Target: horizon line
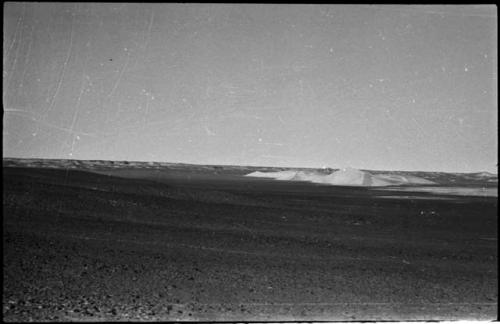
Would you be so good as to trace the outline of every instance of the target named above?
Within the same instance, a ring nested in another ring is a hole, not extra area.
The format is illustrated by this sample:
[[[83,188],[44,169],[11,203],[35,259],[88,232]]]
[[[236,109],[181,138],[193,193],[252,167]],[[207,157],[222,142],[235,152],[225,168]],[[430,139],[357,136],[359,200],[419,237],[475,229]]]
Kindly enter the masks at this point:
[[[205,166],[216,166],[239,167],[266,168],[274,168],[297,169],[344,169],[350,167],[333,167],[329,166],[313,167],[284,166],[274,166],[258,165],[226,164],[204,164],[196,163],[178,162],[156,161],[125,160],[94,159],[80,159],[58,158],[13,157],[8,157],[2,156],[3,160],[7,159],[42,160],[53,160],[76,161],[93,161],[116,162],[141,163],[156,163],[173,164],[182,165]],[[408,170],[394,169],[390,170],[386,169],[376,169],[354,168],[359,170],[366,171],[387,171],[410,172],[423,172],[446,173],[457,173],[461,174],[476,173],[486,172],[491,174],[498,175],[498,172],[494,173],[489,171],[482,170],[478,171],[472,171],[466,172],[460,171],[438,171]]]

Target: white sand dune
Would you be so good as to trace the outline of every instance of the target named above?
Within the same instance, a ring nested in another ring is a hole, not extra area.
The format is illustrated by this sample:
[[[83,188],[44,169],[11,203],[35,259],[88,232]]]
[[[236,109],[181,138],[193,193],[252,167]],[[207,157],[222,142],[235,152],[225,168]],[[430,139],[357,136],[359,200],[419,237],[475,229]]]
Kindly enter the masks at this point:
[[[373,175],[368,172],[352,168],[347,168],[335,171],[330,174],[326,174],[315,172],[294,171],[264,172],[258,171],[245,175],[251,177],[259,177],[270,178],[278,180],[293,181],[304,181],[323,184],[349,186],[383,186],[421,184],[436,184],[433,182],[426,179],[414,176],[405,176],[389,174],[381,174]]]
[[[263,172],[257,171],[251,173],[245,176],[255,177],[270,178],[277,180],[291,180],[295,177],[298,172],[296,171],[288,171],[268,172]]]

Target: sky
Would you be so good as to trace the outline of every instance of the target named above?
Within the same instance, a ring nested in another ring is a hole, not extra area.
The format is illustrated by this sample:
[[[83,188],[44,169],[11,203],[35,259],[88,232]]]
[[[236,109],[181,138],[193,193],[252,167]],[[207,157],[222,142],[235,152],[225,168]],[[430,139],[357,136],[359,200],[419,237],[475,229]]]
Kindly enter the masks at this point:
[[[484,171],[497,172],[498,139],[497,8],[492,5],[314,5],[282,4],[66,3],[4,2],[3,79],[3,157],[119,160],[292,167],[349,167],[377,170],[468,172]]]

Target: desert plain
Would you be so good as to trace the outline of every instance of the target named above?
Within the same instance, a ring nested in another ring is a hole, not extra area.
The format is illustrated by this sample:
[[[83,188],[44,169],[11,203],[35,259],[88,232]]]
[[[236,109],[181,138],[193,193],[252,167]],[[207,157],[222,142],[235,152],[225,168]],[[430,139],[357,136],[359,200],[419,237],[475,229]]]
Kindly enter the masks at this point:
[[[498,284],[497,177],[489,174],[411,173],[432,181],[437,185],[376,187],[346,186],[246,177],[251,172],[276,172],[285,169],[267,168],[99,161],[3,159],[3,320],[8,321],[115,321],[141,320],[242,321],[442,320],[491,320],[497,318]]]

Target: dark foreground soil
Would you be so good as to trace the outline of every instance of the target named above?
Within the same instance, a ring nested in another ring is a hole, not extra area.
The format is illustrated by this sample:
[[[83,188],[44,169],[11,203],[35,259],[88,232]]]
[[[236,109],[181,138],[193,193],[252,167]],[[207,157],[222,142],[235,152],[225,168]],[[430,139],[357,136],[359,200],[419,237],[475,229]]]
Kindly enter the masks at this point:
[[[496,319],[498,295],[497,240],[497,197],[454,197],[446,199],[423,193],[411,199],[381,197],[377,190],[248,179],[238,176],[209,178],[194,174],[173,179],[162,177],[159,182],[143,178],[127,179],[80,171],[3,167],[3,317],[4,321],[202,320],[288,321],[353,320],[391,320]]]

